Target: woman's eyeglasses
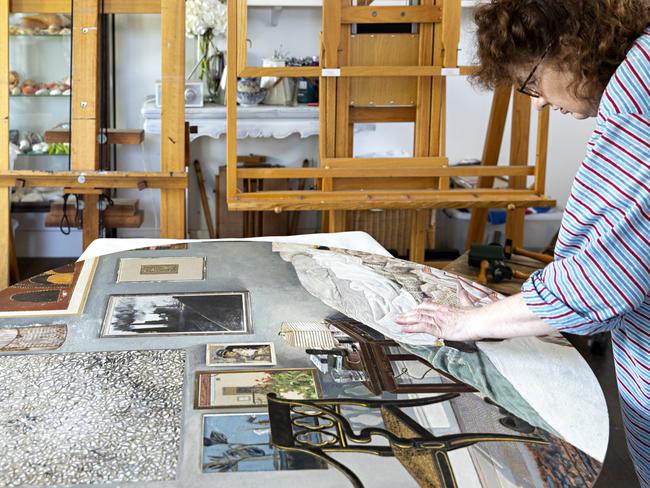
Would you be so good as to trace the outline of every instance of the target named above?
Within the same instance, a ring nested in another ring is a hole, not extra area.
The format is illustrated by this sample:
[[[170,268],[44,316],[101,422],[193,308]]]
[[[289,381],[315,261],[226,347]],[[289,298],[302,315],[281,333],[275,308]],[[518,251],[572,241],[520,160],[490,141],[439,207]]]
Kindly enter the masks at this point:
[[[541,97],[540,92],[533,88],[527,86],[533,78],[537,70],[540,65],[544,60],[549,51],[551,46],[549,45],[546,49],[537,63],[535,64],[530,73],[523,83],[520,86],[517,90],[521,93],[529,96],[535,98]]]

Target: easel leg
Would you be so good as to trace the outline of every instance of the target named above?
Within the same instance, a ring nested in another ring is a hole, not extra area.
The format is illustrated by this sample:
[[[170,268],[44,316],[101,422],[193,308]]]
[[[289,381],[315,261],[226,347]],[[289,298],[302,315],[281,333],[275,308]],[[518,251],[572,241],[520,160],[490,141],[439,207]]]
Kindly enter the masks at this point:
[[[10,207],[9,193],[10,189],[7,187],[0,187],[0,229],[3,228],[7,230],[4,232],[0,232],[0,249],[10,249],[10,234],[12,234],[11,228]],[[10,283],[9,253],[3,253],[3,257],[0,260],[0,289],[6,288]]]
[[[346,211],[335,210],[337,211],[329,211],[329,219],[328,232],[332,233],[337,232],[345,232],[347,229],[347,225],[346,221],[347,215]]]
[[[502,143],[505,126],[512,90],[512,86],[500,86],[495,89],[488,124],[482,159],[482,164],[486,166],[493,166],[497,165]],[[488,209],[480,208],[474,208],[472,212],[466,243],[466,250],[474,243],[481,243],[485,232],[485,228],[487,220]],[[494,177],[480,177],[478,185],[479,188],[489,188],[493,186]]]
[[[530,128],[531,102],[529,97],[515,91],[513,102],[512,131],[511,135],[510,166],[524,166],[528,164],[528,159]],[[512,239],[514,247],[523,247],[524,233],[525,208],[521,208],[513,209],[509,208],[506,217],[506,238]],[[509,178],[509,188],[516,189],[526,189],[526,177],[520,176]]]
[[[83,249],[86,249],[92,242],[98,238],[100,234],[99,223],[99,216],[98,203],[99,199],[97,195],[87,194],[83,196],[84,207],[83,214]]]
[[[429,223],[429,211],[426,209],[413,210],[411,221],[411,232],[409,250],[409,260],[420,263],[424,263],[427,230]]]

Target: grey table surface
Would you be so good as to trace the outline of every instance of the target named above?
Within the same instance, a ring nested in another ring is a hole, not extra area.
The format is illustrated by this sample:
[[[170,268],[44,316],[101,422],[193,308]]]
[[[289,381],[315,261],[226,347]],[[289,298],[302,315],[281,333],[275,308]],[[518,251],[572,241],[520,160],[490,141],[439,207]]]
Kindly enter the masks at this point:
[[[291,347],[277,334],[283,321],[316,321],[341,315],[304,291],[291,265],[272,252],[270,243],[254,242],[191,243],[188,250],[128,251],[105,256],[99,259],[84,312],[79,316],[0,319],[0,326],[64,323],[69,327],[65,345],[53,353],[163,349],[186,349],[184,400],[177,479],[173,481],[138,482],[137,486],[156,488],[232,486],[240,487],[281,486],[337,487],[350,485],[347,480],[337,469],[233,473],[201,473],[202,416],[211,413],[241,412],[241,410],[197,410],[193,408],[195,371],[216,369],[205,366],[205,345],[209,343],[270,341],[275,344],[278,367],[311,367],[308,357],[302,350]],[[242,291],[250,291],[253,333],[242,335],[198,335],[101,338],[100,332],[109,296],[115,294],[223,291]],[[115,283],[120,258],[183,256],[206,256],[207,260],[206,280],[193,282]],[[396,459],[359,454],[343,454],[338,458],[355,471],[367,487],[416,487],[416,483]],[[329,396],[341,394],[329,377],[321,375],[321,386]],[[126,487],[134,483],[115,482],[91,486]]]

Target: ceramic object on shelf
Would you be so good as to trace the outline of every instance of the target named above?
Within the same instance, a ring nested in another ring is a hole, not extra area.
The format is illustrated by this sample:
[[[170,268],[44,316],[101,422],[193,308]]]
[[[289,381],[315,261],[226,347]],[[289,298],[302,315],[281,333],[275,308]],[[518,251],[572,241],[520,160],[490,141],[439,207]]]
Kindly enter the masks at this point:
[[[8,78],[10,89],[12,89],[17,88],[20,83],[20,75],[15,71],[10,71],[9,76],[9,80]]]
[[[241,107],[257,106],[266,96],[266,90],[261,88],[260,82],[260,78],[256,78],[244,77],[239,80],[237,86],[237,101]]]

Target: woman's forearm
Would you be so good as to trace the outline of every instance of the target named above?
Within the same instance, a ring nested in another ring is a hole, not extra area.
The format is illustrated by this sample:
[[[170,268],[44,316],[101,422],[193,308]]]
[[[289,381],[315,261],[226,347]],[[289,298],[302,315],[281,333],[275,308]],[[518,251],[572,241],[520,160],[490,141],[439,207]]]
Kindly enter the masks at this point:
[[[520,293],[485,306],[474,309],[468,312],[469,326],[474,336],[485,338],[509,338],[513,337],[551,334],[556,330],[533,314],[525,303]]]

